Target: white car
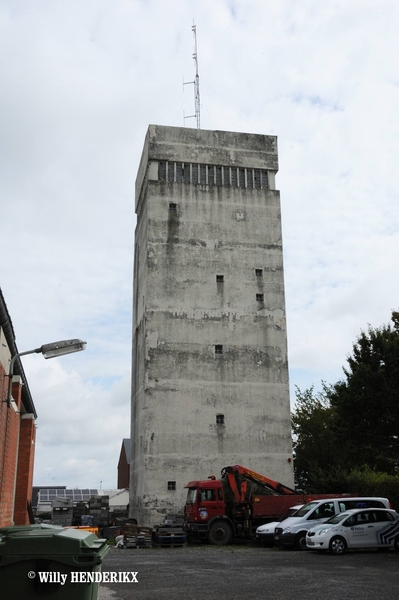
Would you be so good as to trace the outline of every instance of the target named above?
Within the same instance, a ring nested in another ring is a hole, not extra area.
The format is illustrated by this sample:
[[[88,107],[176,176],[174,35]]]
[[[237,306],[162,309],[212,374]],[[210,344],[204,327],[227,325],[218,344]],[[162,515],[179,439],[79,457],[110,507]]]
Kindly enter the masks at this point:
[[[276,526],[274,534],[274,542],[276,546],[285,548],[294,547],[300,550],[306,550],[306,533],[311,529],[321,524],[326,522],[335,515],[354,509],[369,508],[384,508],[391,509],[391,504],[387,498],[375,497],[347,497],[339,496],[333,498],[317,500],[312,500],[306,504],[293,515],[280,523]]]
[[[298,505],[290,507],[282,517],[280,521],[275,521],[271,522],[261,525],[256,529],[255,538],[257,541],[262,542],[266,545],[274,546],[274,531],[276,526],[283,520],[291,516],[297,512],[303,505],[302,505]]]
[[[386,548],[393,547],[399,551],[399,514],[393,510],[376,508],[348,510],[333,517],[324,523],[310,529],[306,536],[306,544],[308,549],[320,551],[329,551],[333,554],[338,555],[345,553],[347,549],[370,548]]]

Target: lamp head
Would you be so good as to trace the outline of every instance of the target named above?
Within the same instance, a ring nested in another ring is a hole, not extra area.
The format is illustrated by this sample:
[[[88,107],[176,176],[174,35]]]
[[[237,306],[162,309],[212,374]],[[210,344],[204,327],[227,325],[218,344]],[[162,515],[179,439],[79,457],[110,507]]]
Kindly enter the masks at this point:
[[[41,352],[46,359],[50,358],[64,355],[80,351],[83,351],[86,347],[87,343],[79,339],[74,339],[70,340],[65,340],[51,343],[43,345],[38,351]]]

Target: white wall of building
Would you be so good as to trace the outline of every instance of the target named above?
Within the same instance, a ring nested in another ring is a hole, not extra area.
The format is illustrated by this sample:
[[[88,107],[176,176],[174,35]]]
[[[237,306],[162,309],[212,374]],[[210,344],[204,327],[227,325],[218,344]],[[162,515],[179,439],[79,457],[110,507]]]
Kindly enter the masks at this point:
[[[164,514],[183,511],[187,481],[220,474],[222,467],[239,463],[293,487],[293,481],[280,203],[279,192],[274,189],[274,176],[278,168],[276,137],[269,136],[150,126],[136,183],[136,208],[138,216],[135,254],[131,463],[130,510],[141,524],[153,524],[162,520]],[[215,353],[215,346],[222,346],[222,354]]]

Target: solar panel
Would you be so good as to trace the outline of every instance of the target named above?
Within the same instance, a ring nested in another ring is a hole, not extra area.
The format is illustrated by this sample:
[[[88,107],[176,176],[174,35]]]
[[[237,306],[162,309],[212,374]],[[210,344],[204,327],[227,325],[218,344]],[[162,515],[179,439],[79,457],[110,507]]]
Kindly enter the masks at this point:
[[[92,495],[98,495],[98,489],[53,489],[44,488],[37,491],[41,502],[48,502],[53,500],[57,497],[73,499],[73,501],[77,502],[82,501],[88,501]]]

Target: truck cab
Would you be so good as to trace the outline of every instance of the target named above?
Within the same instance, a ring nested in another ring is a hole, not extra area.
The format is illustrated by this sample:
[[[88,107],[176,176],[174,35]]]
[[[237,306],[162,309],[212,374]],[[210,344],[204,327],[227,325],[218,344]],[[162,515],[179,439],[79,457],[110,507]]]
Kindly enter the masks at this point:
[[[187,484],[188,489],[186,502],[184,510],[186,531],[197,535],[202,539],[211,541],[211,543],[228,543],[232,538],[232,528],[226,515],[226,510],[223,487],[221,481],[214,478],[202,481],[192,481]],[[216,527],[215,522],[222,522],[222,525],[227,523],[227,527]]]

